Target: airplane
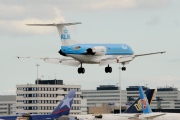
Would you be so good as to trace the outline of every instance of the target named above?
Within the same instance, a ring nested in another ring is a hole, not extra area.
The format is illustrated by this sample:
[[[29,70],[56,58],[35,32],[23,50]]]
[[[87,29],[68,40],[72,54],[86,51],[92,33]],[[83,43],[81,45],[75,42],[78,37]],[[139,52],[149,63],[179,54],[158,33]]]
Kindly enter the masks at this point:
[[[99,116],[95,115],[94,116],[92,115],[78,115],[76,116],[76,120],[93,120],[97,118],[97,119],[100,118],[102,120],[176,120],[180,118],[180,114],[178,113],[166,113],[156,112],[152,112],[151,108],[149,104],[149,102],[146,96],[143,91],[142,87],[140,86],[137,88],[139,89],[140,97],[141,104],[143,113],[130,114],[124,113],[126,114],[107,114],[97,115]]]
[[[156,112],[152,112],[151,108],[148,102],[146,101],[148,101],[146,95],[144,94],[141,86],[137,87],[139,88],[141,103],[142,101],[142,106],[143,114],[137,115],[133,118],[140,120],[153,120],[151,119],[156,120],[176,120],[180,118],[180,114],[178,113],[164,113]]]
[[[112,67],[110,67],[110,64],[119,63],[123,64],[122,71],[125,71],[126,69],[125,65],[132,61],[133,59],[137,57],[142,56],[157,54],[161,54],[165,53],[165,51],[157,52],[142,54],[135,54],[130,46],[126,44],[86,44],[78,43],[78,42],[71,39],[71,36],[66,26],[81,24],[81,22],[74,22],[72,23],[67,23],[39,24],[27,24],[25,25],[32,26],[53,26],[57,27],[58,31],[61,41],[62,45],[59,51],[60,56],[61,55],[65,57],[63,58],[52,58],[48,57],[40,58],[38,59],[42,59],[46,62],[55,63],[63,65],[76,66],[76,67],[80,66],[77,70],[79,74],[84,74],[86,69],[82,67],[82,64],[99,64],[99,66],[107,65],[108,66],[104,68],[106,73],[111,73],[112,71]],[[17,56],[17,58],[31,58],[29,57],[21,57]]]
[[[31,114],[33,115],[27,114],[27,113],[20,116],[16,115],[17,116],[0,116],[0,120],[43,120],[47,119],[52,120],[56,119],[64,115],[69,115],[70,109],[73,102],[73,98],[74,100],[76,90],[75,89],[71,89],[69,93],[66,96],[58,105],[51,114],[46,115],[38,114],[39,115],[35,114]]]
[[[124,119],[124,114],[127,118],[127,116],[133,117],[132,116],[141,114],[142,112],[142,106],[141,102],[140,97],[138,98],[134,101],[135,102],[131,104],[130,107],[126,108],[128,109],[126,110],[121,114],[123,114],[122,117],[123,119],[122,120]],[[76,120],[90,120],[99,119],[97,118],[104,120],[108,119],[110,120],[111,117],[111,120],[113,120],[120,117],[119,115],[117,116],[114,114],[94,114],[96,115],[92,114],[87,114],[89,115],[79,115],[75,116]],[[148,102],[150,103],[148,104],[151,104],[153,97],[155,93],[155,89],[147,89],[144,93],[146,94]]]

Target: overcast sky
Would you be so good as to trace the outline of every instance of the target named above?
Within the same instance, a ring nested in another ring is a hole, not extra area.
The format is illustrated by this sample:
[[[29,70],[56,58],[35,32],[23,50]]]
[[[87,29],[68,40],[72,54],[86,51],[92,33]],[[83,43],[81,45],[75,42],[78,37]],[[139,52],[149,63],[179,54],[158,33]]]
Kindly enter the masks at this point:
[[[43,61],[35,59],[18,59],[14,56],[56,57],[63,57],[58,54],[61,44],[56,27],[31,27],[24,25],[28,23],[57,23],[61,21],[64,22],[82,22],[82,24],[74,26],[68,28],[72,38],[78,42],[87,43],[124,43],[130,45],[136,54],[162,51],[166,51],[166,54],[141,57],[135,59],[125,67],[127,67],[127,71],[121,71],[121,80],[123,90],[128,86],[137,85],[146,85],[152,88],[161,87],[166,85],[171,86],[180,87],[180,32],[180,6],[180,0],[110,0],[44,0],[31,0],[31,2],[24,0],[0,0],[0,61],[0,82],[1,80],[0,94],[15,94],[16,84],[24,84],[31,83],[33,84],[37,76],[36,64],[39,63],[39,76],[43,79],[63,79],[65,84],[82,85],[82,89],[94,89],[99,85],[116,85],[119,81],[119,75],[118,64],[111,65],[113,69],[112,74],[106,74],[104,70],[106,66],[92,65],[83,65],[86,70],[85,74],[78,74],[76,67],[65,66],[53,64],[45,63]]]

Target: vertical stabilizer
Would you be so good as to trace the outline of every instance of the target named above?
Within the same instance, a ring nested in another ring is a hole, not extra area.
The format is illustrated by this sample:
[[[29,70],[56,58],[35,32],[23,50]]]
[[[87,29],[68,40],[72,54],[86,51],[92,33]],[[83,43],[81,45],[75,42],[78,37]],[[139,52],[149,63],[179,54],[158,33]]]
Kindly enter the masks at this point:
[[[145,95],[143,90],[141,86],[138,86],[139,91],[140,95],[140,97],[142,105],[142,110],[144,114],[152,113],[152,111],[148,102],[146,95]]]
[[[124,113],[141,113],[142,111],[142,106],[140,98],[141,97],[137,98],[135,102],[132,103],[130,107],[123,112]],[[146,95],[148,100],[148,102],[150,105],[153,98],[155,91],[155,89],[147,89],[145,92]]]
[[[70,111],[72,103],[73,103],[73,98],[74,100],[76,90],[75,89],[71,89],[70,91],[66,96],[59,104],[52,113],[54,115],[62,116],[63,115],[68,115]]]
[[[62,23],[54,24],[56,23],[52,24],[27,24],[25,25],[32,26],[56,26],[58,30],[59,36],[61,40],[62,45],[64,46],[73,45],[71,44],[76,44],[77,42],[71,39],[71,36],[67,28],[65,27],[67,26],[79,24],[81,24],[81,22],[76,22],[72,23]]]

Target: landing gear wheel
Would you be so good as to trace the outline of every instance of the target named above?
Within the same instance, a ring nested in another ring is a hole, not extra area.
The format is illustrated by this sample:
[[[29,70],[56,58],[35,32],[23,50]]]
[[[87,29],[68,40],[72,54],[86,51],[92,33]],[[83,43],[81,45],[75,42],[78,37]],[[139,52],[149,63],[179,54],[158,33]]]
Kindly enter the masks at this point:
[[[122,67],[122,71],[126,71],[126,67]]]
[[[78,72],[80,75],[81,72],[81,68],[78,68]]]
[[[78,73],[81,74],[81,73],[84,74],[85,73],[85,69],[80,67],[79,69],[78,67]]]
[[[111,73],[112,71],[112,67],[108,67],[110,66],[106,67],[105,68],[105,72],[107,73]]]
[[[109,73],[113,72],[112,71],[112,67],[109,67]]]
[[[81,68],[81,73],[84,74],[85,73],[85,69],[83,68]]]
[[[108,73],[108,67],[105,67],[105,72]]]

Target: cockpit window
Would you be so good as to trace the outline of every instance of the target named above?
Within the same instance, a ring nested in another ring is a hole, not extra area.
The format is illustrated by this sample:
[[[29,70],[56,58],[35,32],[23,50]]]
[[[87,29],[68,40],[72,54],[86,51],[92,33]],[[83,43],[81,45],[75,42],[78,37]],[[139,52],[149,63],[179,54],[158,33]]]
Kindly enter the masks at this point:
[[[78,50],[82,47],[79,46],[77,46],[73,48],[75,49],[73,50]]]

